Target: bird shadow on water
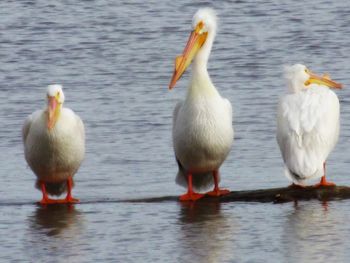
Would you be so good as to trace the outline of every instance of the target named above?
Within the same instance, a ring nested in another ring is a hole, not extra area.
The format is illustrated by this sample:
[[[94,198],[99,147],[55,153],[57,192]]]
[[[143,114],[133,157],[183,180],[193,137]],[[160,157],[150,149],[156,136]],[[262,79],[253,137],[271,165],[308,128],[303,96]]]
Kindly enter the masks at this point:
[[[61,205],[38,206],[28,218],[28,231],[23,245],[26,252],[26,256],[31,260],[36,259],[32,262],[51,262],[52,258],[68,257],[75,262],[75,257],[79,258],[82,252],[81,247],[82,245],[80,241],[84,226],[84,219],[81,212],[76,209],[74,205]]]
[[[212,218],[220,217],[221,205],[221,203],[217,202],[181,202],[180,205],[181,207],[179,220],[183,223],[197,223],[204,222],[211,219]]]
[[[286,218],[285,224],[283,224],[282,241],[282,245],[286,262],[297,262],[301,261],[308,262],[314,262],[339,261],[344,254],[343,247],[336,244],[342,244],[347,238],[342,230],[342,226],[346,225],[346,220],[341,215],[335,207],[337,205],[332,202],[307,202],[309,203],[294,204],[294,208]]]
[[[64,233],[76,228],[76,227],[80,222],[81,213],[76,209],[74,205],[49,205],[47,206],[38,206],[34,213],[30,217],[30,221],[31,229],[40,231],[44,233],[48,236],[57,236]]]
[[[181,260],[190,260],[194,262],[217,262],[225,249],[229,240],[228,235],[231,235],[233,226],[232,218],[229,220],[221,211],[222,204],[218,202],[185,202],[180,204],[180,211],[178,219],[180,227],[180,233],[178,241],[180,250]]]

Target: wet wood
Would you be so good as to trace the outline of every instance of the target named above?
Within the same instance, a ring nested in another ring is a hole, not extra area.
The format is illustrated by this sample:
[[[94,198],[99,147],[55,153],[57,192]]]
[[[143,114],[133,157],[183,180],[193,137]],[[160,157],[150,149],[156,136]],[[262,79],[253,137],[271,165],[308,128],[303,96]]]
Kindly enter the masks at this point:
[[[300,187],[289,187],[265,189],[238,191],[232,191],[227,195],[219,197],[214,197],[206,196],[195,202],[240,202],[281,203],[308,200],[316,200],[325,201],[350,199],[350,187],[346,186],[336,186],[316,188],[312,186],[302,188]],[[159,196],[161,197],[156,197],[121,199],[108,198],[100,199],[82,199],[77,205],[91,204],[108,203],[150,203],[173,202],[179,202],[179,196]],[[39,206],[36,202],[23,202],[16,200],[3,200],[0,204],[0,206],[22,206],[35,204]]]
[[[315,188],[314,186],[303,187],[292,186],[294,187],[289,187],[266,189],[239,191],[232,191],[227,195],[220,197],[213,197],[207,196],[195,202],[260,202],[264,203],[268,202],[275,203],[280,203],[307,200],[315,200],[326,201],[335,200],[350,199],[350,187],[346,186],[332,186]],[[148,203],[161,202],[178,201],[178,197],[174,196],[166,196],[164,197],[160,197],[137,199],[124,200],[120,202],[146,202]]]
[[[292,187],[277,188],[256,190],[242,191],[234,191],[230,193],[230,194],[220,198],[220,202],[232,202],[236,201],[251,202],[267,202],[280,203],[296,201],[303,200],[316,200],[325,201],[346,199],[350,199],[350,187],[344,186],[335,186],[319,187],[317,188],[313,186],[303,187],[294,186]]]

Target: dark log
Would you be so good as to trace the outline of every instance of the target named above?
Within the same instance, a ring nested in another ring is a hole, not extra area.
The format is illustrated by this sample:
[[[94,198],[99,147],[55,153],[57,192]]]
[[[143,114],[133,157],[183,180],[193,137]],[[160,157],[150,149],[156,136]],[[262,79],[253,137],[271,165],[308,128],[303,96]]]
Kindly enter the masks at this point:
[[[219,198],[221,202],[231,202],[235,201],[252,202],[267,202],[280,203],[303,200],[311,200],[313,199],[322,201],[326,201],[346,199],[350,199],[350,187],[344,186],[325,186],[319,187],[309,186],[305,187],[291,186],[290,187],[278,188],[256,190],[240,191],[234,191],[227,195]]]
[[[266,189],[238,191],[233,191],[224,196],[218,197],[207,196],[195,202],[265,202],[280,203],[304,200],[311,200],[311,199],[323,201],[339,200],[344,199],[350,199],[350,187],[344,186],[323,186],[317,188],[313,186],[302,187],[294,186],[289,187]],[[150,203],[157,202],[178,201],[178,197],[174,196],[166,196],[164,197],[159,197],[138,199],[120,200],[118,202],[132,202],[136,203],[141,202]]]
[[[333,186],[316,188],[313,186],[303,187],[297,187],[289,187],[266,189],[253,190],[233,191],[224,196],[218,197],[205,196],[201,199],[196,201],[197,202],[243,202],[280,203],[307,200],[312,200],[328,201],[335,200],[350,199],[350,187],[346,186]],[[110,198],[100,199],[83,199],[76,205],[106,203],[149,203],[172,202],[179,202],[179,196],[163,196],[161,197],[152,197],[133,199],[114,199]],[[34,202],[24,202],[9,200],[3,200],[0,204],[0,206],[15,206],[32,205]],[[60,206],[61,204],[56,205]]]

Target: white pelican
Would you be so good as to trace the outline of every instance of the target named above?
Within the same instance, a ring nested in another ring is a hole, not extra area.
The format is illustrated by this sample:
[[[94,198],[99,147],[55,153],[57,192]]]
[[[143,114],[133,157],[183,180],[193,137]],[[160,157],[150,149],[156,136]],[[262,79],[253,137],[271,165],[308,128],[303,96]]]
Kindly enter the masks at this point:
[[[37,186],[42,192],[43,196],[40,204],[63,203],[74,203],[80,201],[72,197],[71,191],[74,184],[73,177],[77,171],[84,157],[85,147],[85,136],[83,123],[79,116],[75,114],[72,110],[62,107],[64,100],[64,95],[61,85],[49,85],[47,89],[47,109],[36,111],[27,117],[22,129],[25,157],[26,161],[37,177]],[[67,191],[66,199],[61,200],[49,199],[48,194],[55,195],[59,195]]]
[[[326,74],[322,77],[314,75],[306,66],[299,64],[285,67],[285,73],[288,84],[288,88],[289,92],[280,99],[278,108],[277,119],[277,139],[285,165],[285,174],[295,185],[303,185],[305,180],[313,178],[321,178],[321,182],[315,186],[330,186],[335,184],[326,181],[325,163],[328,156],[334,147],[339,137],[339,101],[336,94],[328,88],[333,88],[340,89],[342,85],[333,81]]]
[[[176,181],[180,185],[187,186],[188,190],[186,194],[180,196],[180,200],[197,200],[204,195],[192,191],[207,187],[214,182],[214,190],[206,194],[218,196],[228,193],[228,190],[219,189],[218,185],[219,181],[219,168],[229,153],[233,142],[232,109],[230,102],[219,94],[215,87],[212,83],[207,70],[207,63],[210,53],[216,32],[216,16],[214,10],[207,8],[197,10],[192,23],[193,29],[182,55],[178,56],[175,61],[175,69],[169,86],[169,90],[173,88],[193,59],[192,76],[185,100],[178,103],[174,109],[173,118],[173,144],[175,153],[179,168]]]

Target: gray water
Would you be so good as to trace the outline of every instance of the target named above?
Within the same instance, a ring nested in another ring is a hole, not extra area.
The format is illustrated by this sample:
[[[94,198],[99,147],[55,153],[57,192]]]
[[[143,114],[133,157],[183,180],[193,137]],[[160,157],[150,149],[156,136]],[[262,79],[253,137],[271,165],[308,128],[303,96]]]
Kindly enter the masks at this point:
[[[173,91],[169,92],[167,86],[172,75],[174,58],[182,51],[189,35],[192,15],[202,6],[212,6],[218,11],[219,26],[209,63],[209,73],[220,93],[232,102],[234,110],[235,142],[231,153],[221,169],[223,186],[235,190],[281,187],[289,184],[283,174],[283,165],[275,139],[275,111],[278,97],[284,93],[283,65],[301,62],[317,73],[328,72],[346,88],[337,92],[341,102],[341,135],[337,146],[328,160],[328,178],[340,185],[349,185],[350,87],[350,66],[349,59],[350,49],[349,4],[345,1],[221,1],[205,2],[180,0],[176,1],[0,1],[0,194],[0,262],[286,262],[346,262],[350,255],[349,201],[336,201],[326,204],[315,201],[283,204],[238,203],[213,204],[182,204],[175,202],[145,203],[124,203],[117,200],[182,194],[185,190],[174,183],[177,166],[174,159],[171,140],[171,115],[176,102],[185,96],[189,73],[185,74]],[[75,196],[81,199],[82,203],[71,207],[61,206],[44,208],[33,204],[42,197],[34,187],[35,177],[24,161],[21,137],[21,127],[26,116],[45,105],[45,87],[51,83],[63,83],[66,97],[66,107],[71,108],[84,119],[87,135],[86,158],[76,177]]]

